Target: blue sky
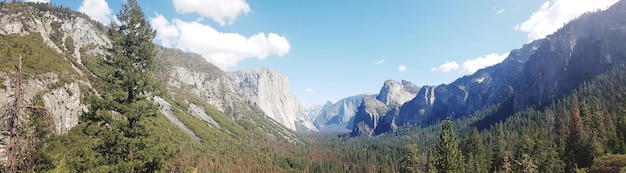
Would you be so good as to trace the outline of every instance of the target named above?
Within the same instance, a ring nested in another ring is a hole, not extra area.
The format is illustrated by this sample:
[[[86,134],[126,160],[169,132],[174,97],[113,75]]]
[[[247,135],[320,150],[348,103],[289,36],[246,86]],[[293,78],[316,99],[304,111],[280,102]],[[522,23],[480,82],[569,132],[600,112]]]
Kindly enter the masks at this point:
[[[472,73],[476,70],[502,61],[510,50],[518,48],[529,41],[545,37],[573,18],[585,12],[609,6],[618,0],[487,0],[462,2],[449,0],[429,1],[402,0],[392,1],[358,0],[275,1],[244,0],[138,0],[158,34],[155,43],[201,54],[208,61],[227,71],[232,71],[262,66],[288,76],[290,81],[290,88],[303,103],[323,104],[327,100],[335,101],[348,96],[366,93],[377,93],[385,80],[407,80],[419,85],[437,85],[451,82],[457,78]],[[109,23],[125,0],[27,0],[32,1],[52,2],[84,12],[99,21]]]

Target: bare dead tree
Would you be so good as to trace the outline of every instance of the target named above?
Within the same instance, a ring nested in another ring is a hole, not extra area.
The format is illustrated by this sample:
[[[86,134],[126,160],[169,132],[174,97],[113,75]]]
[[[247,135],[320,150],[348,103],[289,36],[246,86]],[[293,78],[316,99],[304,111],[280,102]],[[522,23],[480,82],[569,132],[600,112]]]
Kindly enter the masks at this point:
[[[17,71],[14,82],[14,101],[8,108],[5,113],[1,118],[3,122],[1,128],[3,136],[8,136],[9,139],[5,146],[4,150],[6,157],[6,161],[4,165],[4,172],[16,172],[20,170],[24,170],[30,168],[31,172],[34,167],[34,158],[33,156],[36,151],[36,146],[40,141],[32,134],[33,130],[26,130],[30,134],[27,134],[25,139],[19,134],[23,128],[22,125],[22,120],[20,120],[21,109],[26,108],[32,111],[38,111],[44,113],[44,118],[49,122],[49,113],[45,107],[28,105],[22,107],[21,102],[23,101],[21,87],[21,79],[24,74],[22,71],[22,64],[23,60],[22,56],[19,56],[19,63],[15,67]]]
[[[20,150],[19,144],[19,135],[18,131],[19,125],[19,119],[21,96],[21,86],[22,62],[23,59],[20,55],[18,65],[14,66],[17,70],[14,86],[14,101],[12,105],[8,110],[6,115],[6,125],[5,129],[9,134],[9,141],[5,147],[5,152],[7,159],[5,165],[5,172],[16,172],[17,168]]]

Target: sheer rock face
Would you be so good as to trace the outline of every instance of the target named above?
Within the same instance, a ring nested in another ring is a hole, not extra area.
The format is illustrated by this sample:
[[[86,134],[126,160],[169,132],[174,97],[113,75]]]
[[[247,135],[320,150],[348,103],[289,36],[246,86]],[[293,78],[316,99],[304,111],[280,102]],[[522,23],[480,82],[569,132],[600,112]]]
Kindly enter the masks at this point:
[[[354,127],[352,131],[351,136],[367,135],[374,135],[374,130],[377,126],[379,122],[379,119],[383,117],[387,112],[389,108],[386,104],[374,98],[370,97],[365,97],[362,102],[357,111],[354,122]]]
[[[416,85],[404,80],[400,83],[392,80],[387,80],[381,89],[379,94],[376,98],[387,105],[396,107],[401,105],[415,97],[420,88],[420,87]]]
[[[293,95],[289,89],[287,77],[263,68],[257,68],[253,69],[227,73],[221,70],[217,67],[205,61],[197,54],[189,53],[185,53],[179,50],[172,50],[163,48],[159,48],[156,58],[165,58],[172,55],[186,56],[189,62],[180,62],[173,64],[172,70],[165,73],[170,78],[166,81],[170,87],[189,91],[202,98],[222,112],[236,119],[241,118],[247,112],[253,111],[260,108],[267,116],[289,129],[296,131],[317,131],[315,127],[301,109],[300,103],[297,98]],[[210,120],[207,121],[212,124]]]
[[[261,108],[265,112],[267,116],[273,119],[288,128],[293,130],[297,130],[296,126],[300,126],[312,131],[317,131],[317,129],[305,115],[302,109],[299,101],[289,89],[288,78],[281,74],[276,73],[264,68],[253,68],[255,69],[244,70],[231,73],[229,74],[239,86],[240,92],[243,96],[245,98]]]
[[[620,64],[626,63],[626,26],[626,18],[626,1],[620,1],[605,11],[585,14],[544,39],[537,40],[525,45],[521,48],[511,51],[508,57],[501,63],[479,70],[474,74],[462,77],[449,84],[422,87],[417,96],[402,105],[394,122],[389,118],[381,123],[393,122],[399,126],[409,124],[428,124],[447,117],[456,118],[467,116],[487,106],[500,103],[509,104],[504,106],[511,107],[511,112],[518,111],[530,106],[548,103],[552,100],[560,97],[597,75],[605,72]],[[384,126],[392,127],[392,124],[385,124]]]
[[[363,135],[374,135],[390,131],[394,131],[397,127],[395,123],[396,119],[399,114],[399,107],[416,96],[420,90],[420,87],[407,81],[397,82],[392,80],[388,80],[384,82],[379,94],[375,98],[371,97],[365,97],[362,103],[356,113],[353,125],[352,136]]]
[[[364,97],[373,97],[368,95],[356,95],[339,100],[336,103],[328,102],[321,108],[319,116],[317,114],[313,124],[321,131],[328,132],[348,132],[352,130],[353,120],[354,122],[354,116]]]
[[[77,82],[68,83],[55,88],[47,88],[50,86],[58,82],[58,75],[51,73],[47,73],[35,79],[23,79],[21,82],[21,94],[20,105],[25,106],[30,106],[32,101],[36,94],[41,93],[44,103],[44,107],[50,114],[54,127],[55,132],[60,134],[65,133],[78,124],[78,117],[82,112],[86,110],[86,106],[80,102],[81,92]],[[0,90],[0,108],[4,110],[8,109],[13,103],[15,100],[14,92],[16,87],[15,88],[14,80],[5,74],[0,74],[0,76],[4,76],[8,78],[2,80],[4,88]],[[26,119],[27,109],[21,109],[20,115],[21,119]]]

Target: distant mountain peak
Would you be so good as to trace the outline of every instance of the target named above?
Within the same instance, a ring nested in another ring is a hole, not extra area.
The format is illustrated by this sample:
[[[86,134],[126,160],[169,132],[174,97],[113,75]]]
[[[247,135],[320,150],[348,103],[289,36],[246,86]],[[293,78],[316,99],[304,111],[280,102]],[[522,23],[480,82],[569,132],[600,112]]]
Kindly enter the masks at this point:
[[[380,92],[376,98],[387,105],[393,105],[397,106],[401,105],[415,97],[419,88],[419,87],[407,81],[403,80],[402,83],[392,80],[386,80],[381,88]]]

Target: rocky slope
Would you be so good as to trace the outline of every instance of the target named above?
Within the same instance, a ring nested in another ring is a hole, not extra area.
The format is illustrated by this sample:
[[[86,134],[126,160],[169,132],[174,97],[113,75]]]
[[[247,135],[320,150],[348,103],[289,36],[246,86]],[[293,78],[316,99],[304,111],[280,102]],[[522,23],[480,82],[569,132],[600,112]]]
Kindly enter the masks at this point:
[[[511,51],[509,55],[502,63],[482,69],[471,75],[460,78],[449,84],[422,87],[417,96],[401,106],[398,113],[387,113],[392,117],[387,117],[376,127],[390,127],[408,124],[429,124],[439,119],[464,117],[487,106],[502,103],[506,103],[502,107],[511,107],[507,112],[515,112],[530,106],[543,106],[552,100],[557,99],[596,75],[611,69],[615,66],[626,62],[626,47],[624,43],[626,39],[626,20],[622,17],[626,15],[626,2],[620,1],[605,11],[585,14],[567,24],[552,35],[525,45],[521,48]],[[382,131],[390,131],[393,129],[381,130]]]
[[[421,87],[404,80],[400,83],[392,80],[388,80],[384,82],[379,94],[375,98],[371,97],[365,97],[359,108],[355,114],[351,136],[366,135],[374,135],[385,131],[388,129],[392,130],[396,128],[396,126],[390,124],[386,124],[383,122],[394,122],[395,120],[393,117],[397,116],[398,112],[400,106],[415,97],[420,88]],[[382,124],[384,126],[378,126]]]
[[[277,73],[265,68],[253,68],[255,69],[244,70],[230,73],[230,75],[238,85],[240,92],[245,98],[261,108],[265,112],[267,116],[275,120],[286,127],[293,130],[297,130],[297,127],[302,127],[302,130],[317,131],[317,129],[303,112],[299,101],[289,89],[288,80],[286,76]]]
[[[168,49],[164,48],[158,48],[157,57],[162,59],[163,63],[173,66],[162,72],[162,75],[166,76],[168,85],[176,89],[188,91],[196,95],[205,99],[210,104],[219,110],[236,119],[241,117],[247,112],[253,110],[249,103],[260,109],[270,118],[290,129],[295,131],[300,127],[305,131],[315,131],[316,129],[305,115],[300,106],[298,99],[293,95],[289,89],[287,77],[263,68],[259,68],[229,73],[224,72],[217,67],[203,60],[200,55],[192,53],[185,53],[179,50]],[[188,60],[180,62],[181,58]]]
[[[98,94],[98,89],[91,85],[99,80],[98,74],[102,71],[102,65],[98,60],[104,57],[111,43],[105,32],[106,27],[89,19],[86,15],[61,7],[54,7],[44,3],[6,3],[0,10],[0,38],[5,44],[0,44],[0,51],[10,56],[0,62],[0,108],[2,112],[8,110],[15,99],[14,92],[16,87],[14,83],[15,67],[19,55],[24,56],[24,72],[21,84],[22,95],[20,101],[22,105],[29,105],[36,96],[40,93],[45,109],[49,112],[57,133],[65,133],[78,124],[79,117],[87,107],[84,98],[86,94]],[[301,144],[301,139],[293,133],[294,127],[286,128],[277,122],[266,117],[261,109],[243,96],[238,83],[230,76],[196,54],[183,52],[179,50],[156,47],[156,67],[155,76],[163,82],[166,93],[160,97],[155,97],[154,101],[160,105],[161,113],[174,124],[196,141],[207,140],[207,132],[193,131],[200,129],[197,122],[202,122],[206,128],[211,129],[210,134],[221,134],[220,137],[230,136],[243,129],[263,133],[255,135]],[[307,127],[315,127],[305,118],[296,117],[292,123],[298,122]],[[26,119],[27,114],[24,110],[20,116]]]
[[[91,85],[85,74],[79,68],[82,64],[81,55],[99,56],[104,54],[102,47],[110,46],[110,42],[108,38],[100,33],[99,25],[80,14],[62,15],[57,11],[53,11],[27,6],[0,9],[0,33],[5,43],[2,47],[10,57],[2,63],[9,66],[17,64],[19,55],[24,57],[24,75],[28,76],[21,81],[22,97],[22,104],[29,104],[35,94],[42,93],[46,108],[49,112],[54,123],[54,128],[57,133],[65,133],[78,123],[78,116],[86,107],[81,101],[83,91],[90,89]],[[2,68],[0,79],[4,87],[0,88],[0,107],[5,108],[15,99],[13,93],[15,89],[14,76],[15,70],[11,68]],[[32,52],[21,52],[17,46],[33,46],[37,44],[46,46],[38,48],[47,57],[39,57]],[[54,64],[46,64],[48,68],[34,67],[30,63],[34,61],[54,61]],[[70,69],[53,69],[58,65],[62,67],[70,67]],[[88,47],[93,47],[88,51],[79,51]],[[24,42],[19,39],[27,38],[29,42]],[[64,56],[60,53],[67,53],[73,56]]]

